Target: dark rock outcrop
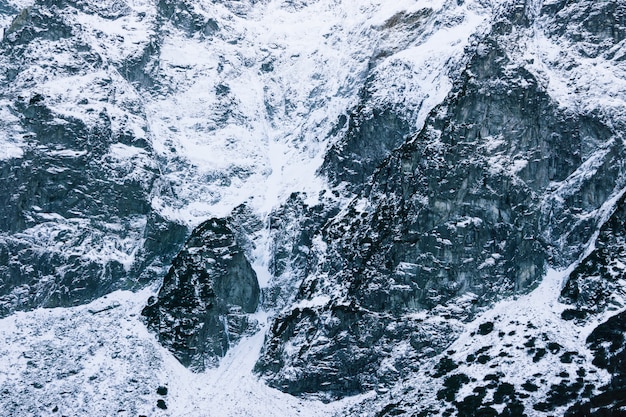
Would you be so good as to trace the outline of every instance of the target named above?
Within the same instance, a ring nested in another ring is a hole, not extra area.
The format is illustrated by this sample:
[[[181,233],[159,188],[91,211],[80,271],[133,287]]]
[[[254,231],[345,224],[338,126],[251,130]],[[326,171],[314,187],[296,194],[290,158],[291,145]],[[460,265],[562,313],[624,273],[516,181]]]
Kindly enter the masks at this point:
[[[550,33],[554,35],[565,36],[575,43],[577,52],[589,57],[595,57],[602,55],[612,58],[615,52],[611,47],[626,39],[626,4],[618,1],[611,1],[595,2],[591,1],[575,2],[561,0],[554,2],[548,2],[543,8],[543,14],[549,16],[554,21],[550,26]]]
[[[402,144],[411,131],[410,124],[402,115],[398,114],[391,109],[372,109],[363,105],[356,109],[346,118],[341,118],[338,125],[346,130],[345,134],[327,153],[323,164],[320,170],[334,186],[341,186],[353,191],[359,191],[367,184],[368,180],[376,169],[391,152]],[[366,93],[362,99],[362,103],[367,103],[368,97]]]
[[[600,325],[590,334],[586,341],[594,356],[593,364],[611,373],[611,381],[605,386],[601,387],[599,394],[592,396],[589,400],[578,403],[571,407],[566,414],[567,417],[590,417],[623,416],[626,408],[626,313],[621,312]]]
[[[217,32],[220,28],[216,20],[202,16],[195,11],[193,2],[188,0],[181,1],[163,0],[159,0],[158,5],[158,9],[160,14],[165,20],[169,20],[174,26],[186,32],[190,37],[196,35],[201,34],[205,36],[210,36]]]
[[[31,308],[78,305],[118,289],[138,289],[163,278],[162,286],[142,312],[148,327],[181,362],[196,372],[216,365],[234,343],[259,328],[251,315],[261,304],[276,315],[255,370],[272,386],[289,393],[331,400],[375,389],[379,396],[353,407],[381,415],[531,415],[569,411],[570,416],[620,415],[625,405],[626,275],[626,189],[625,115],[626,3],[622,0],[479,1],[453,0],[397,12],[383,21],[385,9],[366,8],[362,18],[341,21],[348,2],[329,2],[334,21],[323,19],[317,50],[299,50],[299,38],[250,39],[266,10],[284,10],[302,20],[311,1],[286,1],[269,8],[255,0],[198,3],[191,0],[160,0],[138,5],[122,0],[35,0],[22,11],[0,0],[0,15],[7,24],[0,45],[0,140],[9,150],[0,149],[0,175],[5,199],[0,209],[0,317]],[[562,316],[568,329],[600,323],[585,342],[596,360],[590,365],[582,341],[552,338],[528,320],[521,344],[503,340],[521,330],[501,327],[497,317],[481,323],[471,335],[477,340],[499,339],[501,348],[465,345],[463,356],[453,358],[450,345],[471,320],[498,300],[533,290],[548,268],[562,269],[578,262],[558,300],[569,305]],[[311,156],[327,182],[315,199],[285,180],[291,163]],[[518,348],[532,364],[577,364],[580,368],[508,379],[498,371]],[[227,219],[210,219],[191,232],[177,221],[245,200]],[[193,151],[221,145],[237,152],[213,168],[211,151],[195,164]],[[246,254],[266,263],[269,282],[262,292]],[[250,184],[282,185],[261,204]],[[457,35],[453,56],[440,49],[443,33]],[[172,408],[165,386],[158,387],[156,408]],[[209,183],[238,190],[236,200],[211,188],[196,190]],[[265,212],[284,192],[294,192],[270,213]],[[324,70],[346,63],[351,74]],[[201,51],[201,61],[180,51]],[[235,160],[257,148],[241,166]],[[93,316],[108,312],[107,308],[89,310]],[[407,385],[415,388],[410,395],[399,394]],[[57,87],[83,81],[71,90]],[[196,201],[204,208],[189,214]]]
[[[134,97],[115,95],[131,86],[120,74],[129,75],[130,67],[137,72],[146,72],[147,60],[132,56],[113,60],[87,40],[86,29],[75,22],[77,14],[88,13],[106,19],[122,18],[130,11],[124,1],[101,4],[79,0],[37,1],[20,12],[0,8],[1,13],[14,13],[13,21],[6,29],[0,44],[0,53],[7,58],[3,63],[5,69],[0,77],[3,113],[12,115],[0,122],[2,129],[20,145],[20,154],[13,158],[1,158],[0,165],[4,199],[0,214],[0,317],[17,310],[27,310],[38,307],[72,306],[88,302],[117,289],[138,289],[162,276],[189,232],[187,227],[165,218],[152,208],[151,199],[161,179],[156,155],[146,137],[148,126],[140,121],[144,116],[141,103]],[[95,93],[86,87],[74,103],[67,103],[72,112],[63,111],[63,99],[44,89],[39,91],[33,87],[45,82],[33,73],[36,68],[45,68],[46,77],[92,73]],[[61,52],[68,55],[60,63],[53,59]]]
[[[574,320],[577,324],[585,325],[595,318],[608,312],[622,310],[626,299],[626,292],[622,284],[626,278],[626,194],[618,200],[615,210],[599,231],[594,250],[588,255],[570,275],[561,294],[561,301],[570,305],[562,314],[564,320]],[[616,416],[623,415],[626,408],[626,315],[623,311],[616,314],[595,328],[586,340],[587,345],[594,357],[594,365],[609,372],[611,376],[610,382],[600,388],[600,392],[587,400],[578,402],[569,409],[566,416],[571,417],[583,417]]]
[[[259,287],[255,273],[247,260],[226,220],[211,218],[196,228],[174,260],[157,297],[152,297],[142,312],[150,329],[156,332],[161,343],[167,348],[186,366],[195,371],[200,371],[216,365],[219,358],[224,356],[230,345],[255,327],[248,314],[256,311],[259,299]]]
[[[149,203],[151,190],[158,175],[149,161],[151,150],[139,141],[114,133],[110,126],[111,120],[107,114],[101,114],[97,126],[86,126],[81,120],[56,116],[48,109],[45,96],[36,96],[16,100],[15,107],[31,143],[22,158],[0,161],[0,172],[8,198],[0,209],[0,254],[5,260],[0,267],[0,317],[18,309],[75,305],[87,302],[117,289],[135,289],[145,285],[161,274],[184,240],[187,228],[163,218],[153,211]],[[134,166],[124,165],[114,152],[115,148],[122,152],[135,153]]]

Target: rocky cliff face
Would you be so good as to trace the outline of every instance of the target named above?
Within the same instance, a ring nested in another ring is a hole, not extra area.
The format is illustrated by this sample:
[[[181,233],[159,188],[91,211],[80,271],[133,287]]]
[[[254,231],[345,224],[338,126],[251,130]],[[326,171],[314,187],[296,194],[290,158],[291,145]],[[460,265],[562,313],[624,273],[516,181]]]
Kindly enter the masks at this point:
[[[31,343],[38,352],[20,350],[20,338],[5,336],[23,369],[0,381],[0,389],[23,393],[25,407],[0,400],[13,414],[47,414],[33,399],[71,392],[75,400],[91,385],[124,392],[121,411],[201,415],[220,387],[201,378],[243,381],[235,362],[254,368],[247,412],[270,397],[261,415],[285,415],[285,401],[307,415],[608,415],[623,412],[624,264],[626,85],[626,6],[620,1],[511,0],[371,1],[172,1],[0,0],[0,22],[4,30],[0,48],[0,167],[4,204],[0,209],[0,314],[10,330],[15,311],[93,303],[107,307],[71,309],[72,322],[107,323],[126,314],[141,353],[123,354],[130,342],[114,341],[106,355],[134,370],[132,358],[162,356],[163,371],[141,365],[143,376],[110,385],[106,372],[86,366],[63,372],[44,371],[31,357],[42,354],[50,365],[55,357],[46,346],[68,343],[67,324],[51,319],[62,343]],[[141,317],[103,297],[117,289],[145,290]],[[199,381],[198,406],[180,405],[175,383],[167,399],[164,381]],[[90,352],[92,364],[101,348],[81,343],[58,363],[70,363]],[[36,320],[48,310],[18,316],[33,329],[32,340],[42,336]],[[166,359],[170,354],[197,374],[180,377]],[[334,400],[362,393],[370,395],[324,408],[310,399]],[[83,414],[107,414],[116,407],[100,404],[80,409]],[[100,336],[86,328],[78,332],[95,345]],[[255,382],[259,376],[268,385],[295,396],[282,395]],[[67,378],[82,382],[67,391]],[[142,393],[134,400],[126,388]],[[214,407],[232,407],[226,399]],[[37,382],[17,380],[36,375]]]
[[[99,7],[80,2],[36,2],[19,11],[5,30],[1,45],[3,75],[1,79],[5,154],[0,161],[5,197],[0,223],[0,311],[3,316],[15,310],[82,304],[120,288],[141,288],[161,275],[187,234],[187,228],[165,219],[151,207],[151,196],[159,175],[153,149],[146,139],[147,126],[141,122],[142,112],[139,98],[120,71],[127,64],[128,56],[115,59],[89,41],[91,34],[79,24],[80,18],[92,14],[103,21],[134,17],[127,7]]]
[[[610,382],[600,387],[598,394],[577,403],[568,410],[567,415],[575,416],[582,415],[596,416],[617,413],[624,405],[624,394],[626,390],[623,368],[625,342],[624,335],[626,330],[622,308],[626,301],[623,284],[626,276],[626,244],[625,237],[626,215],[624,195],[617,202],[615,211],[599,231],[594,250],[587,255],[570,275],[561,293],[561,300],[571,307],[562,312],[563,320],[574,321],[580,328],[600,317],[611,316],[596,327],[587,338],[586,342],[594,357],[593,364],[609,372],[611,376]]]
[[[506,295],[527,291],[540,281],[548,266],[568,265],[581,255],[601,219],[602,205],[624,185],[624,151],[620,127],[625,119],[564,108],[546,87],[535,67],[540,56],[519,60],[534,51],[520,49],[542,30],[555,43],[562,37],[580,42],[562,16],[574,10],[554,3],[538,10],[528,3],[505,5],[495,17],[490,31],[465,51],[470,58],[447,99],[432,111],[420,133],[406,137],[406,143],[391,152],[349,206],[321,229],[310,260],[314,265],[300,287],[295,306],[277,317],[258,368],[271,384],[292,393],[325,393],[329,398],[368,390],[411,373],[417,358],[442,352],[456,336],[453,320],[468,321],[479,309]],[[370,153],[381,155],[377,149],[398,134],[398,123],[381,114],[367,122],[376,126],[376,132],[364,125],[350,124],[344,140],[362,155],[350,154],[339,173],[356,172],[366,176]],[[440,311],[443,307],[448,323],[431,328],[415,317],[417,311]],[[574,9],[593,7],[588,13],[611,14],[585,2]],[[620,43],[618,30],[607,35],[605,42]],[[590,32],[602,30],[590,20],[583,27]],[[560,16],[544,28],[546,18],[556,13]],[[371,140],[363,132],[383,137],[382,142]],[[342,173],[346,182],[357,177]],[[621,27],[619,16],[613,26]],[[355,168],[363,161],[363,171]]]

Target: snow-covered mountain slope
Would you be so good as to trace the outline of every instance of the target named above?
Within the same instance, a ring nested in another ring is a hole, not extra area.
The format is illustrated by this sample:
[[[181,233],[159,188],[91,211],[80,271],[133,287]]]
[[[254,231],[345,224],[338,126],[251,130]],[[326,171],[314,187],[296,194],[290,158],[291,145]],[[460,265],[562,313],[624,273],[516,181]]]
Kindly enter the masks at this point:
[[[592,22],[582,30],[554,17],[556,4],[501,3],[494,9],[490,29],[482,33],[465,53],[469,58],[446,99],[430,113],[423,128],[385,159],[348,207],[328,221],[315,237],[304,278],[294,303],[279,315],[258,367],[270,384],[295,394],[313,392],[333,398],[390,384],[421,368],[419,358],[442,353],[458,335],[462,323],[498,299],[536,287],[549,267],[564,268],[577,260],[593,242],[594,234],[625,190],[623,133],[624,105],[621,83],[610,84],[613,74],[624,80],[623,61],[609,53],[595,59],[613,70],[608,80],[588,84],[586,93],[574,98],[574,91],[549,83],[569,76],[575,81],[580,67],[592,70],[586,56],[580,56],[578,48],[595,37],[617,48],[624,38],[621,29],[608,34]],[[542,54],[551,52],[549,42],[570,48],[574,63],[565,69]],[[576,8],[563,7],[559,13],[606,13],[612,5],[579,2]],[[604,113],[596,111],[605,96],[617,96]],[[624,25],[622,15],[605,14],[619,29]],[[589,107],[572,108],[577,101]]]
[[[161,347],[139,318],[150,289],[135,293],[118,291],[86,305],[70,308],[40,309],[26,313],[20,312],[0,321],[0,405],[4,416],[56,416],[60,415],[125,416],[283,416],[290,415],[315,416],[330,415],[355,402],[359,397],[343,403],[329,404],[299,399],[266,386],[251,373],[263,340],[263,331],[244,340],[224,358],[219,367],[199,374],[192,373]],[[256,318],[265,326],[266,315],[261,313]]]
[[[618,0],[460,0],[340,1],[0,0],[0,86],[0,170],[5,204],[0,209],[0,323],[2,357],[0,403],[9,415],[316,415],[618,415],[623,412],[624,298],[624,135],[626,116],[626,6]],[[203,371],[194,374],[181,366],[174,357]],[[206,224],[220,224],[205,239]],[[170,350],[161,348],[145,323]]]

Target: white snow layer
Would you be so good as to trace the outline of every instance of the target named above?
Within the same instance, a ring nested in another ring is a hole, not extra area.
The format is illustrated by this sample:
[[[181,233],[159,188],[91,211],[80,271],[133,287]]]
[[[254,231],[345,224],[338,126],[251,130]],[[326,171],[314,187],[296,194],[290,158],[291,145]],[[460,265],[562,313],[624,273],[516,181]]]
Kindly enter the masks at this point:
[[[149,183],[152,207],[164,217],[192,227],[209,218],[227,216],[236,207],[244,202],[263,220],[294,191],[304,192],[312,204],[327,185],[317,174],[325,152],[344,131],[336,132],[340,118],[356,108],[367,78],[371,106],[390,107],[404,114],[417,131],[430,111],[449,94],[452,78],[462,67],[460,60],[472,34],[487,26],[490,10],[474,2],[407,0],[392,2],[370,0],[363,2],[324,0],[297,3],[280,1],[242,3],[199,1],[190,6],[201,21],[211,19],[220,29],[210,34],[187,33],[173,22],[157,20],[157,2],[146,0],[112,0],[95,4],[81,2],[81,9],[58,8],[50,15],[73,28],[74,37],[55,40],[37,39],[24,46],[24,62],[5,96],[26,101],[41,94],[59,125],[78,118],[89,128],[100,128],[109,122],[112,134],[146,140],[151,146],[150,152],[133,152],[114,143],[105,159],[112,170],[118,169],[125,177],[113,180],[125,181],[146,179],[145,171],[159,172],[159,179]],[[13,101],[0,102],[0,160],[21,158],[30,143],[13,112]],[[132,62],[145,60],[142,76],[134,80]],[[18,13],[33,2],[14,0],[10,3]],[[267,261],[253,258],[260,276]],[[5,14],[1,23],[6,28],[12,23]],[[88,49],[86,53],[73,53],[78,49]],[[252,256],[264,258],[258,250]],[[258,240],[258,249],[267,245]],[[78,150],[66,149],[67,155]]]
[[[451,86],[448,76],[456,67],[469,38],[486,20],[486,10],[470,6],[451,6],[443,1],[358,2],[321,0],[295,8],[281,1],[257,3],[245,17],[234,15],[221,5],[205,2],[196,4],[196,12],[214,17],[222,29],[210,39],[192,38],[173,29],[168,32],[160,59],[160,69],[170,82],[171,93],[148,100],[146,106],[151,128],[153,145],[166,162],[162,170],[174,190],[172,196],[156,195],[153,203],[165,216],[193,226],[210,216],[223,216],[245,201],[263,217],[293,191],[303,191],[315,198],[325,185],[316,175],[326,149],[334,138],[329,136],[340,116],[348,113],[357,103],[360,91],[372,65],[378,65],[373,78],[374,102],[400,108],[418,128],[429,111],[445,97]],[[438,14],[447,25],[440,27],[429,16]],[[421,22],[420,30],[410,29],[407,22],[415,24],[411,18]]]
[[[184,367],[159,345],[140,320],[140,313],[151,290],[135,293],[118,291],[84,306],[69,308],[41,309],[26,313],[18,313],[0,321],[0,405],[3,415],[26,416],[134,416],[218,417],[255,416],[273,417],[296,416],[311,417],[331,415],[359,398],[331,404],[302,400],[268,387],[251,373],[264,339],[264,329],[251,337],[244,339],[223,359],[219,368],[195,374]],[[167,387],[167,395],[157,393],[158,387]],[[264,324],[268,317],[260,313],[257,318]],[[162,400],[167,409],[157,407],[158,400]]]
[[[29,98],[38,93],[46,96],[46,105],[61,118],[79,118],[89,126],[98,126],[101,114],[108,115],[114,133],[127,131],[150,142],[157,158],[153,162],[143,149],[113,143],[106,159],[133,178],[140,178],[142,167],[157,167],[163,178],[153,193],[153,207],[166,217],[193,226],[211,216],[224,216],[244,201],[262,218],[293,191],[305,191],[313,200],[326,185],[316,174],[339,118],[357,105],[365,79],[373,67],[372,88],[375,105],[397,107],[419,129],[429,111],[447,95],[469,37],[487,21],[489,11],[469,1],[460,6],[454,1],[349,1],[320,0],[306,4],[274,0],[243,7],[206,1],[194,2],[194,13],[216,20],[220,30],[209,37],[190,36],[167,21],[160,31],[165,35],[153,74],[165,88],[145,91],[117,71],[123,62],[142,53],[154,33],[156,2],[125,1],[129,11],[114,19],[79,11],[61,16],[80,30],[80,40],[92,48],[104,65],[69,74],[49,68],[83,67],[82,57],[71,55],[72,40],[34,43],[25,51],[32,64],[21,71],[13,86],[13,95]],[[140,311],[154,288],[137,293],[117,292],[80,307],[17,313],[0,321],[0,408],[11,415],[228,416],[331,416],[360,398],[329,404],[298,399],[265,386],[251,371],[264,340],[265,328],[230,351],[219,368],[198,374],[189,372],[161,347],[140,321]],[[80,220],[50,219],[21,237],[65,251],[72,250],[95,257],[108,257],[129,265],[135,252],[132,242],[105,242],[104,246],[55,241],[57,231]],[[0,159],[21,158],[24,146],[20,134],[8,103],[0,103],[6,137],[0,137]],[[263,259],[255,259],[264,285],[268,284]],[[64,148],[58,157],[78,157],[80,152]],[[12,1],[18,11],[33,3]],[[92,5],[96,13],[114,3]],[[159,386],[167,386],[167,396],[156,394]],[[164,400],[167,410],[157,407],[157,400]]]

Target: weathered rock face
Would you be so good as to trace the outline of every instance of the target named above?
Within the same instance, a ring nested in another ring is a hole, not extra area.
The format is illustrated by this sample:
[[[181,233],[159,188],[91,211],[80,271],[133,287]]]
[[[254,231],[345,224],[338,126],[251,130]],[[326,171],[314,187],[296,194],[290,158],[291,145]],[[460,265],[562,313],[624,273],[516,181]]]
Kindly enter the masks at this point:
[[[519,61],[518,42],[553,9],[539,13],[521,3],[508,6],[496,19],[490,33],[475,43],[463,74],[444,103],[431,113],[423,129],[385,159],[350,206],[322,228],[309,258],[309,273],[300,287],[295,305],[277,318],[257,368],[270,384],[293,394],[316,393],[327,400],[388,383],[410,371],[417,358],[442,351],[455,336],[454,321],[471,318],[477,306],[484,306],[504,296],[528,290],[542,277],[548,265],[559,266],[574,262],[595,231],[602,205],[624,181],[624,153],[619,129],[606,116],[563,109],[551,96],[528,61]],[[380,118],[375,130],[354,123],[339,148],[364,150],[355,145],[365,132],[380,137],[380,146],[395,142],[399,124],[394,118]],[[330,154],[326,167],[338,167],[332,181],[350,181],[358,177],[358,168]],[[437,311],[450,321],[437,327],[415,316],[416,311]],[[569,30],[557,31],[558,18],[547,32],[569,37]],[[357,155],[356,162],[376,159]]]
[[[151,199],[159,178],[159,170],[154,151],[148,142],[141,104],[137,95],[120,93],[129,90],[130,82],[121,76],[129,66],[125,53],[115,61],[84,39],[88,37],[74,19],[82,13],[91,13],[98,19],[115,19],[129,16],[130,9],[121,2],[97,6],[81,1],[38,1],[20,12],[6,29],[0,45],[3,70],[0,80],[3,118],[0,123],[7,137],[21,148],[13,157],[0,159],[4,199],[0,214],[0,316],[37,307],[71,306],[87,302],[117,289],[138,289],[160,277],[188,234],[188,228],[164,218],[151,207]],[[65,83],[70,90],[58,95],[50,76],[70,76],[73,81]],[[14,13],[3,9],[1,13]]]
[[[210,36],[219,30],[219,25],[214,19],[201,15],[194,11],[194,6],[192,2],[188,0],[181,1],[163,0],[158,0],[158,6],[159,14],[165,19],[169,19],[174,26],[184,31],[190,36],[199,35]]]
[[[611,48],[626,38],[626,7],[623,3],[615,1],[591,2],[572,2],[560,0],[546,3],[542,9],[543,14],[553,19],[550,32],[552,35],[565,36],[576,44],[578,52],[587,57],[596,57],[600,55],[614,55],[616,51]]]
[[[259,299],[259,287],[255,272],[247,260],[226,220],[211,218],[196,228],[174,260],[170,269],[156,298],[151,298],[142,312],[150,329],[156,332],[161,343],[166,347],[186,366],[195,371],[200,371],[216,365],[219,359],[224,356],[230,346],[256,327],[247,315],[256,311]]]
[[[626,360],[626,313],[621,312],[600,325],[590,334],[586,341],[595,358],[593,364],[599,368],[606,370],[611,374],[610,383],[600,388],[600,393],[587,400],[578,402],[567,411],[566,416],[570,417],[585,416],[594,417],[623,415],[626,404],[626,373],[624,369],[624,364]]]
[[[327,221],[337,214],[338,209],[330,198],[326,199],[321,198],[327,202],[311,206],[306,203],[306,196],[302,193],[293,193],[283,205],[271,213],[268,226],[272,243],[270,260],[268,268],[273,277],[272,285],[264,291],[264,304],[273,308],[282,308],[293,300],[297,294],[300,283],[310,272],[310,268],[315,267],[311,263],[310,251],[316,234]]]
[[[593,250],[578,266],[570,275],[561,293],[561,301],[572,306],[563,313],[564,320],[574,320],[584,323],[587,319],[606,312],[618,310],[626,298],[626,293],[621,281],[626,277],[626,197],[622,197],[617,203],[616,209],[609,219],[601,228]]]
[[[311,395],[330,400],[375,389],[380,395],[353,413],[376,415],[487,415],[555,415],[571,406],[570,415],[607,415],[623,406],[624,325],[626,245],[626,151],[626,2],[618,0],[447,0],[439,2],[391,2],[336,0],[194,2],[190,0],[124,1],[52,0],[15,1],[0,1],[0,21],[5,29],[0,46],[0,171],[4,206],[0,207],[0,317],[21,309],[81,304],[117,289],[136,289],[163,278],[163,286],[144,311],[145,323],[183,364],[197,371],[214,366],[234,343],[257,328],[251,316],[260,301],[275,316],[256,370],[272,386],[296,395]],[[506,296],[524,297],[549,270],[575,266],[559,298],[567,306],[563,315],[553,297],[547,314],[537,329],[534,312],[481,323],[464,345],[449,346],[472,332],[473,320]],[[518,369],[541,362],[542,374],[515,380],[488,369]],[[262,291],[247,257],[268,270]],[[207,220],[190,235],[186,225],[231,211],[231,218]],[[583,345],[576,330],[589,331],[602,322]]]
[[[326,175],[333,185],[345,187],[352,191],[357,191],[363,188],[374,171],[393,150],[402,144],[411,131],[409,122],[400,114],[395,113],[392,109],[372,109],[364,105],[354,110],[347,118],[343,118],[339,121],[346,133],[327,153],[320,171]],[[366,94],[362,99],[362,103],[367,103],[369,98]]]

